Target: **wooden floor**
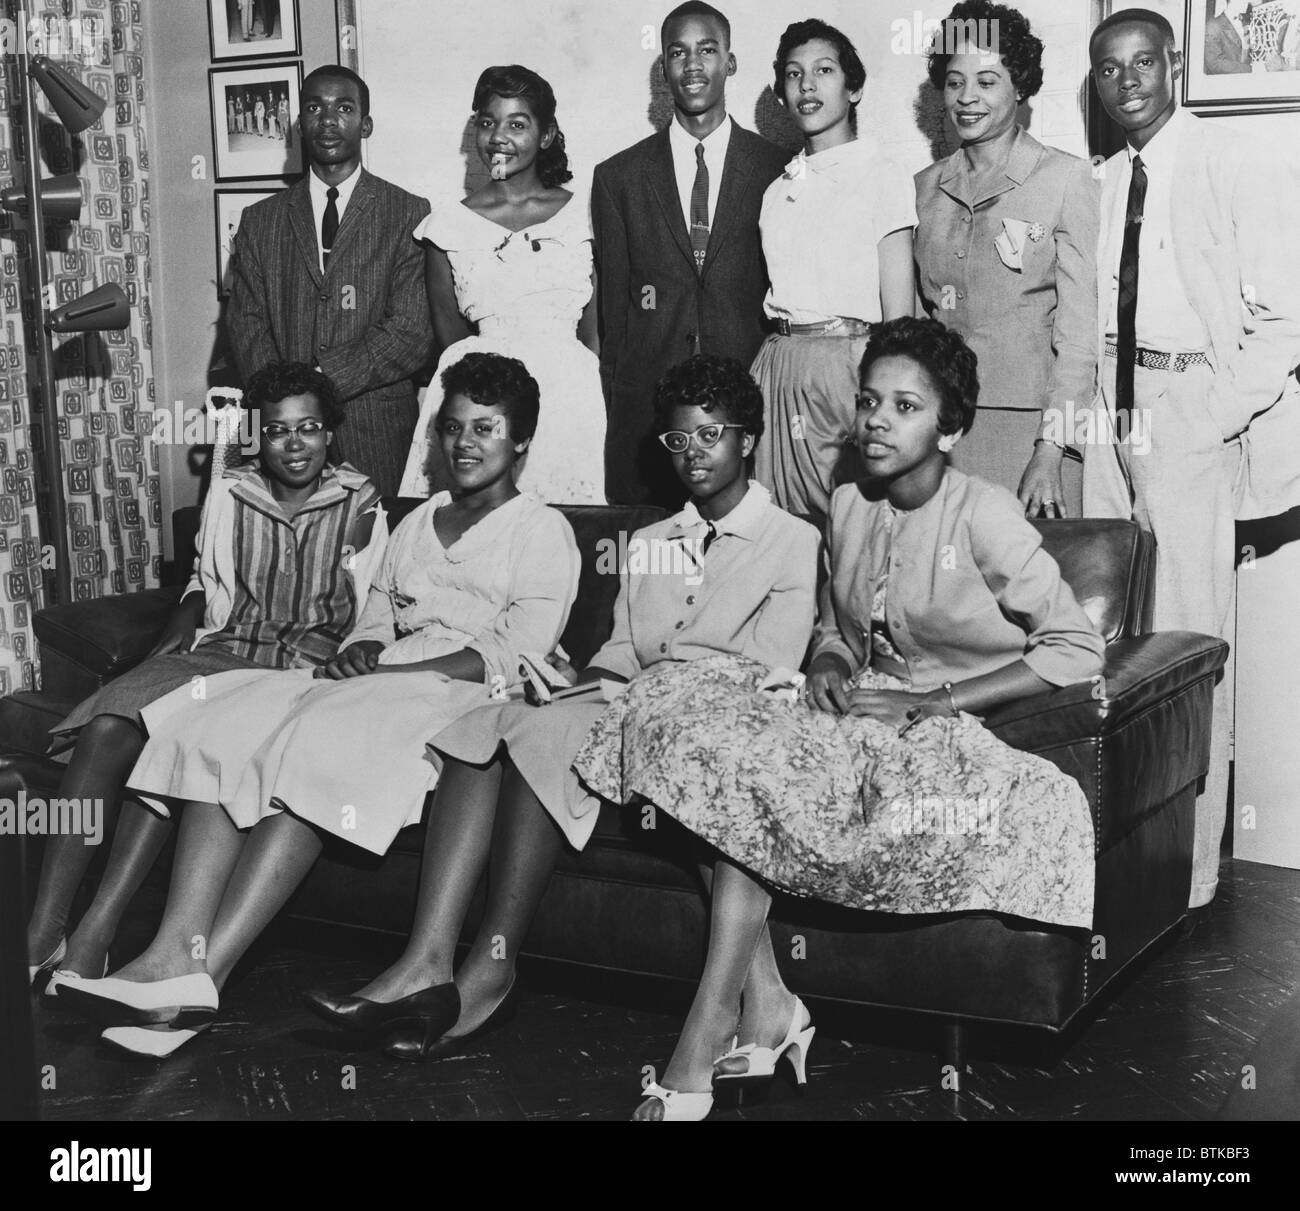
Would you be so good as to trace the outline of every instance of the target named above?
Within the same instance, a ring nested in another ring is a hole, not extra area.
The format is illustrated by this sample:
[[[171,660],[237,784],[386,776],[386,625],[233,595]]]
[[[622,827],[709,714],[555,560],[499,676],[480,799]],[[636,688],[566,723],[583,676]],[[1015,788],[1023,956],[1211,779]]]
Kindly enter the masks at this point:
[[[336,933],[308,936],[301,926],[284,925],[266,938],[228,988],[217,1024],[163,1065],[121,1057],[99,1044],[95,1028],[41,1007],[36,1010],[38,1064],[48,1065],[42,1113],[49,1120],[189,1119],[208,1120],[367,1119],[621,1119],[635,1106],[645,1065],[663,1070],[686,1004],[687,990],[576,977],[549,967],[527,969],[517,1018],[464,1056],[433,1065],[405,1065],[353,1048],[298,1007],[298,991],[309,986],[355,987],[399,949],[395,939]],[[1207,1120],[1225,1112],[1234,1117],[1300,1118],[1300,999],[1290,1002],[1300,983],[1300,872],[1227,861],[1215,915],[1187,939],[1168,941],[1089,1022],[1060,1041],[1021,1033],[975,1040],[965,1087],[958,1095],[946,1090],[926,1033],[911,1022],[812,1006],[819,1033],[810,1054],[809,1084],[802,1092],[780,1082],[763,1102],[715,1110],[715,1118],[847,1120]],[[143,944],[158,906],[156,890],[146,889],[123,934],[122,954]],[[1254,1064],[1257,1090],[1242,1089],[1243,1069]]]

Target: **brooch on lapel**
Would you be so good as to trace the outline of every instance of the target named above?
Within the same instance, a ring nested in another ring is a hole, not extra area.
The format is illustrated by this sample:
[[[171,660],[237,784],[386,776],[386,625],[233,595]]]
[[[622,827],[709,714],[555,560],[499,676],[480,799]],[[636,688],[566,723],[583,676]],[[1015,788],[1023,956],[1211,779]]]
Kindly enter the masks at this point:
[[[1029,225],[1026,233],[1030,241],[1035,242],[1040,242],[1046,234],[1044,226],[1040,223],[1034,222]]]

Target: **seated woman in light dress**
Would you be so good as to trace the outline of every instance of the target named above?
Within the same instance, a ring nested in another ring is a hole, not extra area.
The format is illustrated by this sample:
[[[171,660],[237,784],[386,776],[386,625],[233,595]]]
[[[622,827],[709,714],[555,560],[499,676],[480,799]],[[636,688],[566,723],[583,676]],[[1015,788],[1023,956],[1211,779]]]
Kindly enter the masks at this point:
[[[387,1053],[401,1059],[432,1060],[458,1053],[499,1023],[509,1011],[518,951],[563,846],[581,850],[592,836],[601,804],[574,776],[570,762],[606,706],[599,701],[557,701],[540,708],[518,703],[484,706],[433,737],[431,747],[445,762],[425,845],[416,921],[403,956],[353,996],[309,992],[307,1004],[335,1025],[370,1030],[401,1027],[387,1039]],[[579,682],[633,682],[656,673],[666,678],[720,660],[738,660],[760,677],[774,667],[798,668],[812,629],[819,536],[813,527],[774,506],[764,488],[747,480],[747,466],[762,435],[762,397],[738,361],[699,355],[671,369],[656,389],[656,418],[677,474],[691,496],[682,511],[629,537],[611,638],[591,659]],[[473,892],[490,861],[487,906],[470,952],[452,976],[455,949]],[[755,972],[776,972],[770,944],[762,940]],[[446,995],[442,1014],[420,1011],[440,988]]]
[[[442,352],[439,373],[471,351],[495,352],[523,360],[540,385],[541,407],[537,433],[519,472],[519,487],[550,503],[605,504],[603,477],[605,408],[596,349],[595,285],[587,193],[562,188],[571,179],[563,135],[556,122],[556,99],[549,83],[528,68],[514,65],[487,68],[479,78],[473,97],[475,147],[491,178],[470,196],[437,202],[414,235],[427,243],[426,282],[434,328]],[[427,393],[401,487],[401,495],[424,496],[442,486],[444,471],[434,442],[426,446],[426,425],[437,404]]]
[[[975,357],[958,335],[932,320],[902,318],[874,329],[863,357],[855,429],[865,475],[835,492],[827,521],[828,568],[808,672],[810,699],[793,705],[758,692],[753,667],[725,659],[695,664],[674,679],[646,673],[598,720],[573,765],[589,789],[614,801],[647,800],[697,834],[719,855],[713,878],[713,924],[703,979],[661,1083],[635,1112],[640,1119],[700,1119],[712,1109],[714,1080],[768,1079],[784,1055],[802,1080],[813,1029],[808,1012],[772,966],[753,967],[774,889],[854,908],[901,913],[987,911],[1080,928],[1092,926],[1093,826],[1080,785],[1045,759],[1014,750],[985,730],[979,717],[1000,705],[1092,677],[1101,671],[1103,643],[1011,493],[947,467],[945,456],[972,425],[978,391]]]
[[[69,984],[69,1006],[110,1025],[105,1040],[138,1053],[165,1056],[188,1040],[218,1007],[218,992],[234,965],[307,874],[329,833],[381,855],[404,825],[418,820],[438,770],[424,755],[428,734],[519,682],[519,653],[553,649],[576,597],[580,560],[570,525],[559,512],[518,491],[512,477],[537,423],[537,385],[519,361],[473,353],[447,372],[436,430],[454,486],[421,505],[395,529],[355,631],[321,672],[239,672],[214,676],[162,698],[141,712],[150,738],[127,784],[142,795],[184,807],[169,896],[159,931],[144,953],[109,978]]]

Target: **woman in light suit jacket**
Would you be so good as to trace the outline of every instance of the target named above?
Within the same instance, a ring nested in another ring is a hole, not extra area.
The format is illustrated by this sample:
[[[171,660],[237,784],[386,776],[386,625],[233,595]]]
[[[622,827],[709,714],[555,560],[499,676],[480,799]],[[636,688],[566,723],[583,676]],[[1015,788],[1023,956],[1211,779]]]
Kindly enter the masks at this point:
[[[1071,449],[1074,410],[1089,407],[1095,380],[1096,248],[1099,217],[1099,184],[1087,161],[1038,143],[1017,121],[1018,107],[1042,87],[1042,46],[1019,11],[983,0],[957,3],[941,29],[997,30],[998,38],[986,45],[938,39],[928,73],[963,144],[958,151],[916,175],[918,225],[914,242],[919,291],[926,313],[961,333],[978,356],[981,385],[978,425],[953,453],[953,465],[1016,491],[1029,516],[1081,515],[1080,457]]]

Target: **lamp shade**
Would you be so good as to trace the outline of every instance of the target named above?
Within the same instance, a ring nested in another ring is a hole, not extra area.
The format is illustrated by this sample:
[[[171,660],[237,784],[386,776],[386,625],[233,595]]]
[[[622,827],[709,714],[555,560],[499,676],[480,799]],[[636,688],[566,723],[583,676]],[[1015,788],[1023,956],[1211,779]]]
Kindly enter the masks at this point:
[[[59,333],[127,328],[130,316],[128,300],[120,287],[113,283],[108,283],[50,312],[45,325],[50,331]]]
[[[76,174],[67,174],[43,180],[41,184],[42,209],[47,219],[77,220],[81,212],[82,200],[80,180]],[[21,186],[13,186],[0,191],[0,209],[24,215],[30,211],[25,189]]]
[[[56,112],[63,126],[71,133],[80,133],[95,123],[106,108],[106,101],[88,87],[51,62],[47,56],[34,56],[30,62],[30,73]]]

